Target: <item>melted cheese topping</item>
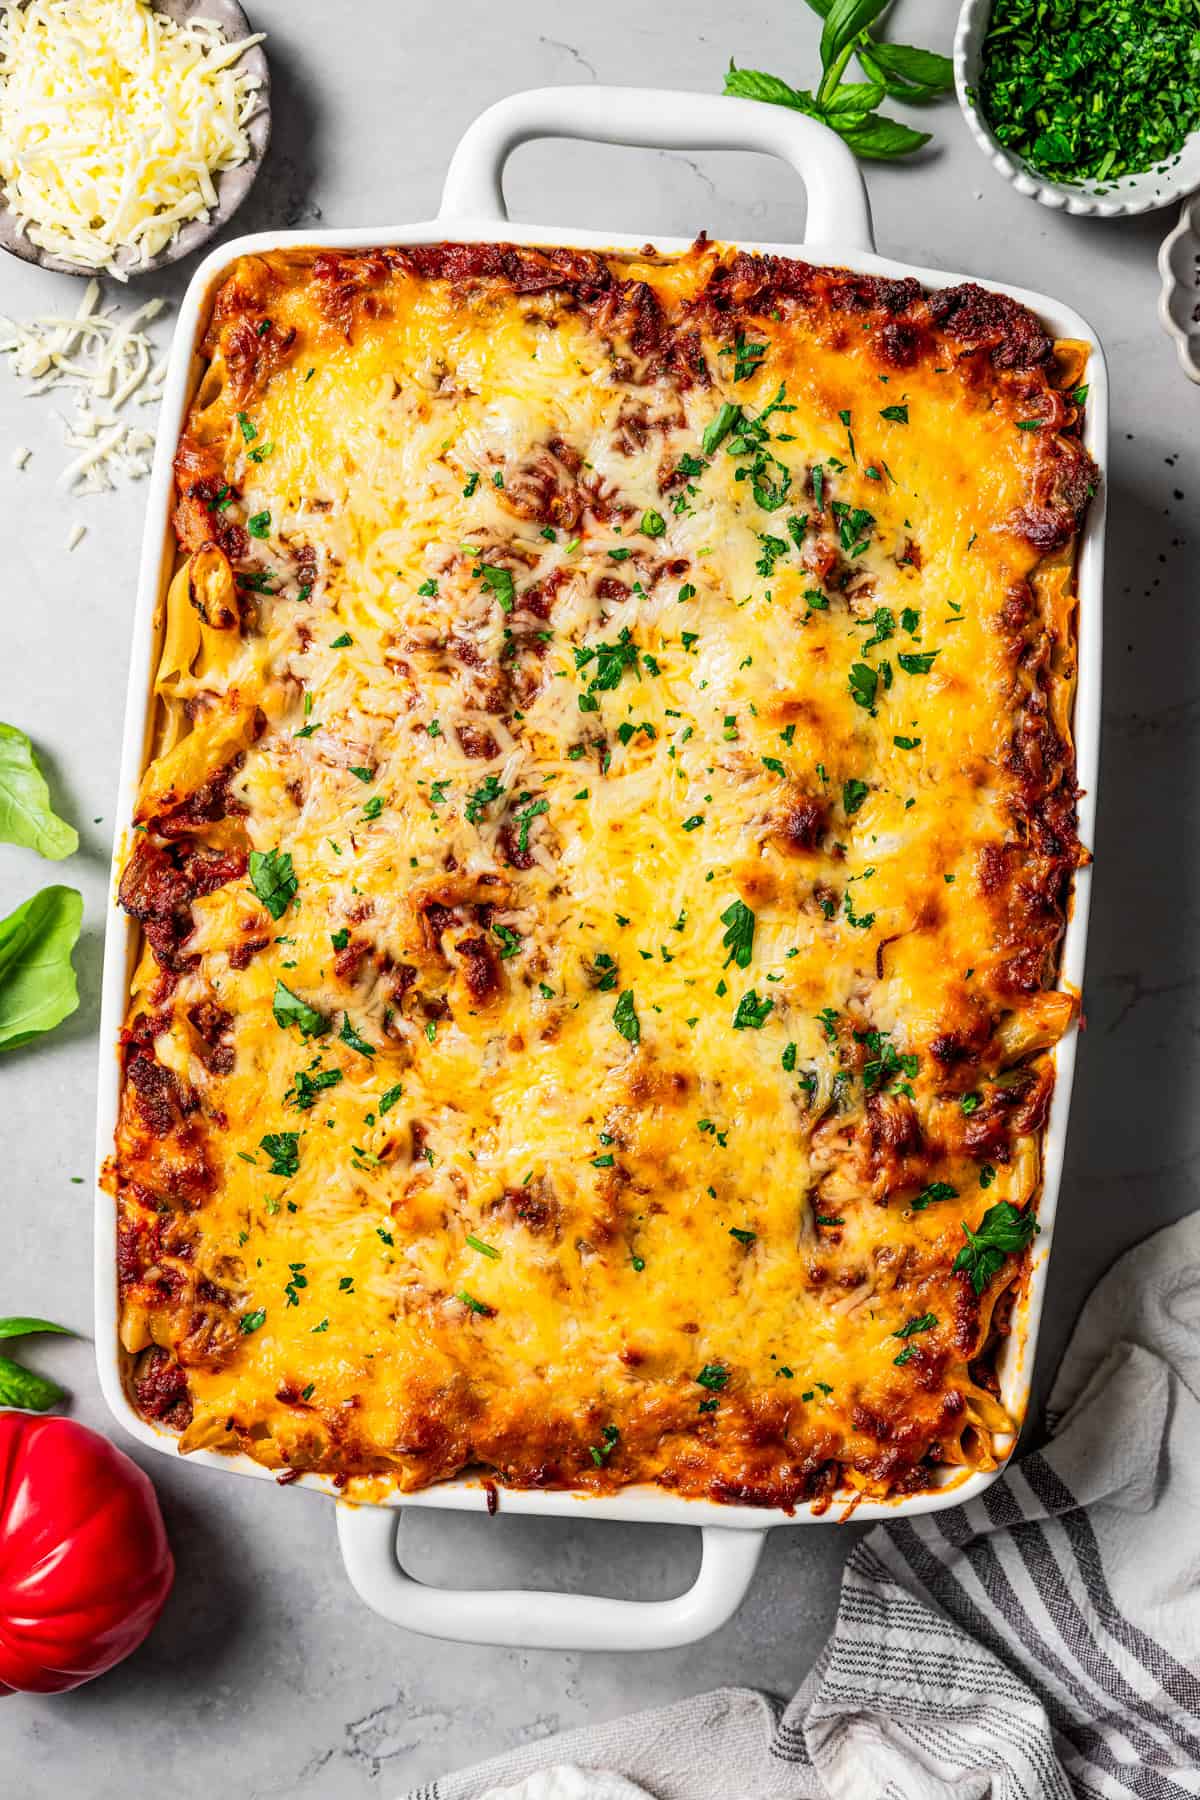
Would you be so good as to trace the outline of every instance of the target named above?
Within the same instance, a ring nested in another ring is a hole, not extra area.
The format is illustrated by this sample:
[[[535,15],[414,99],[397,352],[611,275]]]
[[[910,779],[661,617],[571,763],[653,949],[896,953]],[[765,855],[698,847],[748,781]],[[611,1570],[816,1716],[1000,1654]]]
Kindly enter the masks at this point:
[[[127,279],[117,251],[133,249],[141,262],[156,256],[185,222],[202,217],[218,203],[213,176],[244,161],[251,150],[245,127],[257,103],[258,79],[234,67],[246,49],[264,40],[261,33],[227,45],[218,26],[200,18],[177,22],[145,0],[25,0],[0,11],[0,178],[7,204],[33,243],[59,257]]]
[[[1069,676],[1069,558],[1044,563],[1009,523],[1027,496],[1038,444],[1017,399],[933,356],[889,372],[865,331],[762,317],[738,333],[702,325],[709,385],[650,368],[577,305],[396,273],[350,325],[316,303],[308,271],[281,264],[271,285],[244,270],[229,285],[256,294],[255,333],[287,348],[266,379],[239,393],[219,337],[188,430],[224,476],[213,520],[249,532],[238,594],[221,550],[196,547],[167,600],[161,754],[147,772],[138,818],[168,846],[170,810],[228,770],[229,813],[200,838],[257,852],[249,874],[195,898],[184,962],[166,979],[146,957],[133,1002],[176,1112],[169,1130],[128,1091],[118,1168],[132,1228],[175,1208],[195,1244],[181,1259],[190,1311],[162,1298],[165,1252],[125,1299],[126,1346],[163,1345],[185,1365],[193,1415],[185,1445],[239,1445],[269,1463],[420,1484],[480,1461],[514,1482],[658,1479],[679,1490],[792,1498],[826,1466],[875,1493],[939,1461],[986,1463],[1011,1422],[967,1368],[988,1339],[992,1302],[1019,1267],[1011,1257],[981,1298],[953,1260],[996,1202],[1027,1206],[1039,1186],[1038,1121],[981,1154],[963,1136],[1022,1060],[1050,1090],[1045,1050],[1071,1017],[1064,996],[1003,990],[1012,943],[988,887],[988,853],[1013,839],[1010,745],[1028,683],[996,619],[1027,576]],[[714,267],[713,251],[619,268],[677,309]],[[204,1164],[194,1198],[180,1206],[179,1158],[200,1135]],[[963,1072],[932,1048],[957,1032],[975,1046]],[[195,1022],[200,1007],[220,1008],[219,1043]]]

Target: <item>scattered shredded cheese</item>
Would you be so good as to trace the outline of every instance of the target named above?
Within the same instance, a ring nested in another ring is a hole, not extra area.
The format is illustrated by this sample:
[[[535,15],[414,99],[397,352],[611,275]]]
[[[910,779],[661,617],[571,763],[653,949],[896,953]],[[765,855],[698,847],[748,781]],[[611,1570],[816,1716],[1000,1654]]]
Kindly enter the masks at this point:
[[[73,551],[79,544],[86,534],[87,527],[81,523],[77,522],[72,526],[67,542],[67,551]]]
[[[32,454],[30,448],[26,446],[19,446],[13,449],[12,458],[13,465],[19,470],[24,469]]]
[[[35,396],[61,389],[75,390],[75,413],[63,419],[66,446],[75,453],[59,477],[59,486],[91,494],[112,489],[116,479],[137,480],[150,473],[154,433],[117,415],[136,395],[139,406],[158,402],[166,364],[156,359],[154,345],[142,329],[161,312],[164,302],[156,298],[122,319],[113,307],[99,308],[100,283],[90,281],[75,316],[50,314],[23,323],[0,317],[0,354],[7,354],[14,374],[32,384],[26,392]],[[32,452],[23,448],[14,453],[13,462],[22,469]]]
[[[246,127],[259,102],[259,78],[235,67],[245,50],[264,40],[260,32],[227,45],[217,24],[201,19],[178,23],[153,9],[149,0],[32,0],[0,8],[0,190],[31,242],[64,259],[126,279],[126,272],[158,254],[184,223],[203,217],[218,201],[213,177],[246,160],[251,148]]]

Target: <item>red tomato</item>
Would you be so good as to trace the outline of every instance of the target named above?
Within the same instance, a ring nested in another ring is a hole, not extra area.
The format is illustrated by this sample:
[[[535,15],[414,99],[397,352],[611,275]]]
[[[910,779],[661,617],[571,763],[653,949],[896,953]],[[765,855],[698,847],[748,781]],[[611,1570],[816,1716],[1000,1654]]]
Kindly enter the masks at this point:
[[[0,1412],[0,1694],[18,1691],[53,1694],[79,1686],[115,1666],[144,1640],[162,1609],[174,1578],[174,1564],[154,1490],[147,1476],[128,1457],[96,1432],[64,1418]]]

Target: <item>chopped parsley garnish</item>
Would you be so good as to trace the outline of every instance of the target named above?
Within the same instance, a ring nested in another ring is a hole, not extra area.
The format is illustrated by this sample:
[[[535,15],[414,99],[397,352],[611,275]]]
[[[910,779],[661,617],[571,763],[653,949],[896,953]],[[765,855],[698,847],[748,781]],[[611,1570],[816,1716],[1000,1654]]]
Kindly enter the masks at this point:
[[[573,653],[576,671],[580,672],[595,663],[595,671],[588,684],[587,692],[590,696],[598,691],[611,691],[617,688],[625,671],[638,672],[639,653],[628,628],[623,628],[615,642],[575,648]]]
[[[742,416],[741,407],[732,403],[724,402],[718,413],[705,429],[702,439],[702,449],[706,457],[710,457],[725,439]]]
[[[935,659],[941,652],[936,650],[922,653],[899,653],[897,658],[900,668],[905,672],[911,674],[924,674],[929,672]]]
[[[934,1181],[925,1187],[912,1202],[912,1211],[923,1211],[930,1205],[958,1197],[958,1190],[951,1184],[941,1181]]]
[[[420,584],[416,590],[418,595],[424,597],[435,597],[438,592],[438,586],[437,582],[434,578],[430,577]]]
[[[507,960],[519,954],[522,947],[522,939],[517,933],[508,927],[501,925],[493,924],[492,929],[495,936],[499,939],[501,946],[500,956],[502,960]]]
[[[758,540],[762,550],[755,566],[758,573],[768,578],[773,575],[777,561],[788,552],[789,546],[785,540],[770,534],[759,534]]]
[[[277,848],[266,852],[250,851],[248,869],[251,885],[256,895],[275,921],[280,920],[298,892],[298,882],[294,870],[291,854]]]
[[[269,538],[271,523],[271,515],[269,510],[263,510],[250,517],[247,521],[247,529],[250,535],[256,539],[263,540]]]
[[[391,1110],[403,1095],[403,1089],[401,1084],[397,1084],[385,1092],[379,1103],[378,1112],[381,1117]]]
[[[1008,1201],[1000,1201],[986,1212],[977,1231],[972,1231],[964,1222],[962,1229],[968,1241],[959,1252],[952,1270],[966,1274],[977,1294],[982,1294],[989,1282],[1002,1266],[1007,1256],[1024,1251],[1038,1230],[1034,1213],[1020,1209]]]
[[[496,1309],[475,1297],[465,1289],[457,1291],[456,1298],[474,1314],[484,1317],[494,1317]]]
[[[662,514],[655,510],[651,509],[643,513],[641,521],[641,530],[644,535],[653,538],[661,537],[666,531],[666,522]]]
[[[352,646],[353,640],[349,633],[344,632],[331,641],[330,648],[340,648]]]
[[[244,411],[239,411],[236,416],[244,441],[251,444],[258,436],[257,428]]]
[[[733,1019],[734,1030],[761,1029],[770,1014],[774,1009],[774,1002],[771,998],[760,999],[755,989],[751,988],[740,1000]]]
[[[362,810],[362,815],[365,821],[373,821],[378,819],[384,807],[384,801],[383,796],[377,794],[370,797],[364,804]]]
[[[880,410],[880,417],[886,420],[907,425],[909,421],[908,405],[906,403],[893,405]]]
[[[720,1363],[710,1363],[704,1365],[695,1377],[697,1383],[711,1392],[718,1393],[725,1388],[729,1379],[729,1371]]]
[[[905,750],[910,750],[920,746],[921,742],[921,738],[897,735],[893,738],[893,742],[896,747]]]
[[[330,1030],[331,1022],[326,1016],[293,993],[281,980],[277,979],[273,1000],[273,1014],[276,1022],[282,1029],[296,1025],[305,1039],[322,1036]]]
[[[862,1069],[864,1088],[868,1094],[880,1090],[897,1077],[904,1075],[910,1079],[918,1075],[919,1059],[915,1054],[897,1052],[888,1033],[872,1029],[861,1033],[856,1032],[855,1037],[866,1046],[870,1054]],[[906,1091],[903,1086],[898,1091]]]
[[[970,1116],[978,1109],[981,1103],[982,1097],[978,1092],[970,1092],[962,1095],[960,1103],[961,1110],[964,1116]]]
[[[309,1111],[315,1104],[319,1093],[340,1083],[343,1078],[342,1070],[335,1068],[315,1070],[300,1070],[296,1072],[291,1086],[285,1094],[285,1103],[292,1105],[296,1110]]]
[[[927,1313],[909,1320],[892,1334],[895,1338],[910,1339],[917,1335],[925,1333],[935,1328],[938,1322],[936,1315]],[[903,1366],[917,1354],[918,1346],[910,1342],[893,1360],[895,1366]]]
[[[996,1170],[991,1164],[985,1164],[980,1167],[979,1178],[980,1188],[985,1190],[993,1184],[996,1178]]]
[[[484,588],[495,597],[503,612],[507,613],[512,611],[515,603],[515,590],[513,577],[510,571],[497,565],[482,564],[478,571]]]
[[[266,1135],[260,1140],[260,1147],[270,1159],[269,1175],[291,1178],[297,1174],[299,1165],[299,1133],[292,1130]]]
[[[249,1334],[255,1332],[260,1329],[265,1322],[267,1314],[265,1308],[260,1308],[249,1313],[242,1315],[239,1321],[239,1329],[242,1334]]]
[[[519,852],[525,852],[528,848],[530,830],[533,819],[550,811],[548,799],[541,798],[514,815],[514,821],[519,828],[517,846]]]
[[[851,778],[843,783],[843,806],[847,816],[852,816],[860,810],[869,792],[868,784],[856,778]]]
[[[469,823],[476,824],[486,809],[504,794],[504,789],[495,775],[488,775],[469,797],[465,809],[465,818]]]
[[[640,1042],[640,1021],[636,1010],[633,991],[627,988],[620,995],[613,1012],[613,1022],[617,1030],[623,1038],[635,1045]]]
[[[480,480],[480,475],[476,470],[469,474],[467,481],[462,490],[463,497],[470,498],[474,495],[478,488]]]
[[[682,822],[682,830],[689,833],[698,828],[704,823],[705,816],[701,814],[694,814]]]
[[[338,1038],[352,1049],[367,1057],[373,1057],[376,1052],[374,1047],[360,1036],[352,1025],[348,1014],[344,1014],[342,1026]]]
[[[748,379],[757,373],[767,352],[768,344],[748,339],[745,334],[739,331],[733,346],[723,346],[720,355],[734,354],[733,381],[738,382]]]
[[[859,662],[852,665],[849,672],[849,686],[854,702],[864,709],[873,712],[875,706],[879,680],[879,674],[877,670],[863,663]]]
[[[728,1234],[747,1248],[757,1240],[757,1233],[751,1230],[735,1227],[731,1227]]]
[[[722,937],[722,945],[728,952],[723,967],[728,967],[732,962],[742,969],[747,968],[752,960],[756,915],[739,899],[735,899],[721,915],[721,921],[727,928]]]
[[[602,1428],[601,1437],[601,1444],[589,1446],[589,1453],[596,1466],[602,1466],[611,1455],[618,1445],[620,1437],[619,1428],[610,1424]]]
[[[797,1060],[797,1044],[792,1040],[785,1047],[781,1056],[781,1065],[785,1072],[794,1072]]]

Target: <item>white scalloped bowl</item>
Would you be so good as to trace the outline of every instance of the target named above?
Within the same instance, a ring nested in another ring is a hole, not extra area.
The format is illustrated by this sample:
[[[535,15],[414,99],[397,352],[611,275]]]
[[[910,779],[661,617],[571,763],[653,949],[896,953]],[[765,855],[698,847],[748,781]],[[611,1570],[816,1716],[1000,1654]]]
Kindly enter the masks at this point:
[[[1159,303],[1159,314],[1162,325],[1175,342],[1181,367],[1193,382],[1200,383],[1200,202],[1199,198],[1184,203],[1178,223],[1161,245],[1158,262],[1162,285]]]
[[[1154,170],[1121,179],[1117,186],[1061,183],[1047,178],[1013,156],[1000,145],[970,95],[979,78],[983,46],[994,0],[964,0],[959,17],[953,55],[956,92],[962,113],[975,140],[994,168],[1008,179],[1019,192],[1048,207],[1075,215],[1107,219],[1133,216],[1161,208],[1200,186],[1200,130],[1190,134],[1176,160],[1164,172]]]

